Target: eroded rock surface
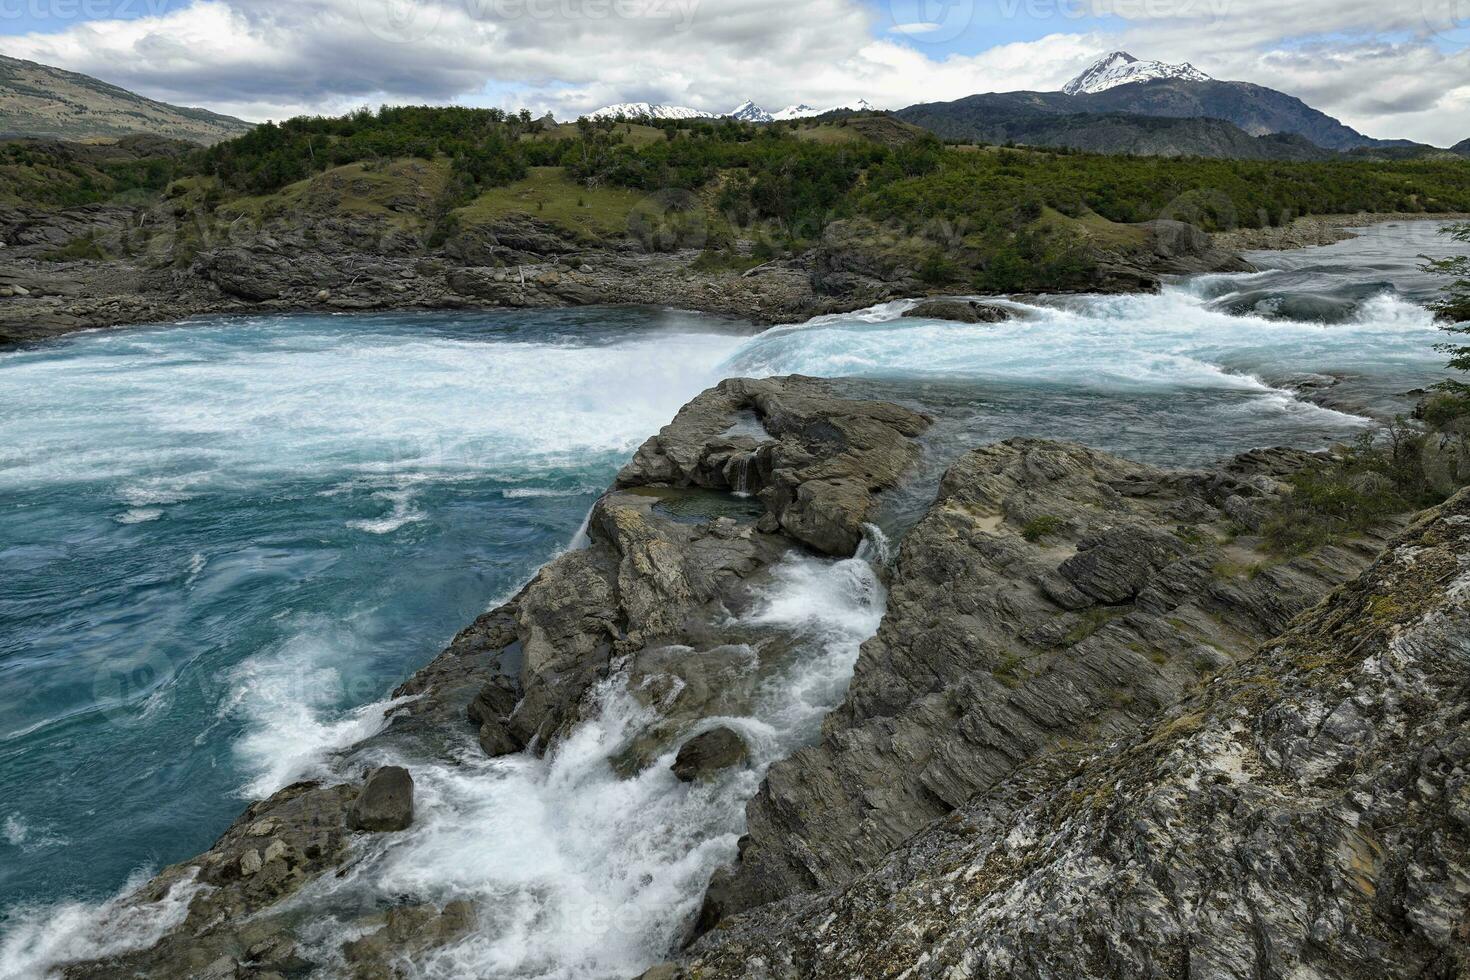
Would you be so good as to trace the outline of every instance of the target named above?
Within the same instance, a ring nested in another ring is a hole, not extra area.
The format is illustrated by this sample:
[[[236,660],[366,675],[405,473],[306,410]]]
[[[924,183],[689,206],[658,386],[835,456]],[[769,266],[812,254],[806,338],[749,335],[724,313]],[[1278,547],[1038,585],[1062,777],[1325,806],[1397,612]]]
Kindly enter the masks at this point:
[[[732,919],[700,941],[682,970],[665,968],[665,976],[762,978],[933,977],[1460,977],[1470,971],[1470,558],[1470,490],[1406,529],[1377,561],[1254,656],[1188,688],[1180,702],[1152,721],[1083,747],[1060,742],[1018,767],[840,889],[794,898]]]
[[[414,783],[408,770],[400,766],[383,766],[369,774],[360,793],[349,809],[348,824],[354,830],[378,833],[401,831],[412,825],[414,809],[413,804]]]
[[[682,746],[672,766],[673,772],[683,783],[711,779],[721,771],[744,763],[749,753],[744,740],[736,733],[728,728],[721,727],[694,737]]]
[[[1217,473],[1173,472],[1132,463],[1075,445],[1016,439],[969,453],[948,470],[933,508],[906,538],[890,588],[888,612],[876,637],[864,645],[845,704],[826,721],[824,741],[774,765],[749,809],[739,866],[717,876],[709,893],[702,924],[800,892],[834,887],[879,864],[902,841],[1030,762],[1062,746],[1112,740],[1154,717],[1203,680],[1250,653],[1328,591],[1363,568],[1382,544],[1381,538],[1282,561],[1259,551],[1249,533],[1270,497],[1285,491],[1278,478],[1319,462],[1310,454],[1279,450],[1247,454]]]

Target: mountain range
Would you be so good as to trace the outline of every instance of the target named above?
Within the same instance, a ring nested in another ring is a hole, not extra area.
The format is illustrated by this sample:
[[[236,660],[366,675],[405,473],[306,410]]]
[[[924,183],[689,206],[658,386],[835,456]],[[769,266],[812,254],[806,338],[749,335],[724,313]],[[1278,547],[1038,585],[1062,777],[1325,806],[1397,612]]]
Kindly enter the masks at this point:
[[[890,113],[893,118],[953,140],[1068,148],[1100,153],[1296,160],[1328,159],[1338,155],[1390,159],[1470,157],[1470,138],[1447,151],[1403,140],[1376,140],[1285,93],[1251,83],[1216,80],[1192,65],[1142,60],[1122,50],[1104,55],[1059,90],[977,94],[947,102],[921,103]],[[142,133],[209,144],[247,132],[252,123],[206,110],[168,105],[87,76],[0,55],[0,136],[39,136],[74,140]],[[663,103],[629,102],[605,106],[589,114],[590,118],[721,119],[763,123],[816,117],[835,112],[874,113],[880,111],[862,99],[850,105],[820,107],[802,101],[772,112],[748,99],[725,114]]]
[[[24,60],[0,56],[0,135],[42,136],[74,140],[144,133],[208,144],[239,136],[252,128],[253,123],[198,108],[183,108],[152,100],[91,77]]]

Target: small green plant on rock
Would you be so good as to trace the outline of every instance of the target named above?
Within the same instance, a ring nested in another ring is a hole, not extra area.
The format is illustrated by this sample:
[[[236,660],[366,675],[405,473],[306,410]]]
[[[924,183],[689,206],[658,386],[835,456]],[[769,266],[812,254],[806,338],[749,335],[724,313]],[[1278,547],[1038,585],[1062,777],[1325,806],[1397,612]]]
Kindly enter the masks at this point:
[[[1031,543],[1037,543],[1048,537],[1058,533],[1065,527],[1065,520],[1052,515],[1041,515],[1027,522],[1021,530],[1022,538]]]

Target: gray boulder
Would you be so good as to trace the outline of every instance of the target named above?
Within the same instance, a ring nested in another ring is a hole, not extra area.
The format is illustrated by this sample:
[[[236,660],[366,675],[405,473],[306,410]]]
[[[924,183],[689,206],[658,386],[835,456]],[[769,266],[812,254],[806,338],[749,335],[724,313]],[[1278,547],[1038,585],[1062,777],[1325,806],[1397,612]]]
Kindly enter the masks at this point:
[[[903,317],[947,320],[970,324],[1003,322],[1012,319],[1012,312],[1002,307],[973,301],[936,299],[922,302],[913,308],[903,313]]]
[[[682,409],[673,422],[645,443],[617,478],[618,487],[655,486],[700,487],[756,493],[779,528],[820,552],[845,557],[854,554],[876,504],[876,492],[895,486],[920,454],[914,438],[927,430],[932,421],[927,416],[888,402],[836,398],[827,382],[800,376],[760,380],[732,379],[704,393]],[[739,419],[752,415],[767,438],[759,440],[732,431]]]
[[[369,832],[394,832],[406,829],[413,823],[413,780],[407,769],[397,766],[384,766],[370,773],[360,794],[349,810],[348,821],[351,829]]]
[[[694,737],[684,744],[671,767],[677,778],[683,782],[707,781],[713,779],[722,771],[745,763],[748,757],[748,748],[744,740],[729,728],[721,727]]]

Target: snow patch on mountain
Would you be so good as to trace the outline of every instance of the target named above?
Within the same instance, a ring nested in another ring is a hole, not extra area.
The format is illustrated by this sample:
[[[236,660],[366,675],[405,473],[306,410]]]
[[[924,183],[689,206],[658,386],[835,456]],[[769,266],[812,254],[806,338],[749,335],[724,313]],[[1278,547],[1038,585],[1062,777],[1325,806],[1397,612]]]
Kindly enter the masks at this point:
[[[864,112],[877,111],[875,107],[865,99],[859,99],[856,103],[820,108],[803,103],[789,106],[772,114],[774,120],[785,120],[810,117],[837,111]]]
[[[604,107],[586,115],[592,119],[623,117],[629,119],[640,118],[663,119],[730,118],[744,122],[761,123],[812,117],[835,111],[866,112],[877,111],[873,105],[863,98],[851,104],[821,108],[804,103],[798,103],[772,113],[748,99],[727,113],[719,114],[682,106],[641,102],[622,103]]]
[[[1062,91],[1067,95],[1094,94],[1123,85],[1162,79],[1197,81],[1212,81],[1211,77],[1189,64],[1172,64],[1156,61],[1143,61],[1126,52],[1114,51],[1103,57],[1065,86]]]
[[[588,118],[594,119],[623,117],[630,119],[638,118],[667,119],[719,118],[717,114],[682,106],[641,102],[632,102],[606,106],[588,114]]]

